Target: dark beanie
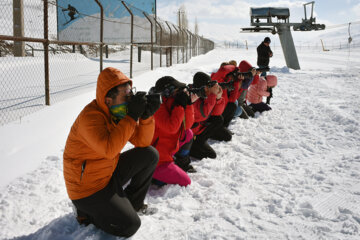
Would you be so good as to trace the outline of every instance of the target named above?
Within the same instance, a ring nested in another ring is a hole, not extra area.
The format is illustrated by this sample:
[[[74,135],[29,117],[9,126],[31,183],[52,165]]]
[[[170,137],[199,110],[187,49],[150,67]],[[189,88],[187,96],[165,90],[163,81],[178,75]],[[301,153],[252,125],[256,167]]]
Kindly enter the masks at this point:
[[[198,88],[202,87],[207,85],[211,80],[210,76],[203,72],[197,72],[193,77],[193,87]]]
[[[156,92],[163,92],[163,91],[171,86],[175,87],[176,88],[182,88],[186,87],[186,84],[180,82],[173,78],[174,77],[168,76],[164,76],[157,80],[157,81],[155,85]]]
[[[264,43],[270,43],[271,41],[269,37],[265,37],[264,39]]]

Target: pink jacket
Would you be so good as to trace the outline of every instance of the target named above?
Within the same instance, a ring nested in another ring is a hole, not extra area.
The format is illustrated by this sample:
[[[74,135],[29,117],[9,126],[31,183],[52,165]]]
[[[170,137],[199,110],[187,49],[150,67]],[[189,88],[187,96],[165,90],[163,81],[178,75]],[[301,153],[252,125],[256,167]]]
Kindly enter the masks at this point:
[[[247,99],[250,103],[255,104],[262,102],[262,98],[265,96],[266,97],[270,96],[270,94],[267,90],[267,84],[266,80],[261,77],[260,76],[258,83],[254,85],[251,85],[248,91],[247,95]]]

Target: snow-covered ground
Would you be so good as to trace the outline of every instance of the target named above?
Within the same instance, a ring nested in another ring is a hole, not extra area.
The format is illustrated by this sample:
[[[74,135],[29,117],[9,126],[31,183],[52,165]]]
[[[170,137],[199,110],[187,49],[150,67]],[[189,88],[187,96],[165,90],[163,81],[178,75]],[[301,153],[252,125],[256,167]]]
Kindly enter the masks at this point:
[[[142,227],[131,239],[345,239],[360,239],[360,99],[358,95],[360,87],[360,49],[324,52],[314,50],[297,52],[302,70],[297,71],[287,70],[280,48],[276,48],[274,56],[270,63],[272,74],[278,75],[278,86],[273,90],[274,96],[271,103],[272,110],[249,120],[235,119],[229,127],[235,134],[231,142],[209,142],[218,154],[217,159],[206,159],[193,163],[198,172],[191,175],[192,183],[188,188],[168,185],[160,189],[151,188],[147,197],[147,202],[160,210],[154,215],[141,217]],[[0,127],[0,239],[99,239],[117,239],[91,226],[79,226],[73,217],[70,202],[67,196],[62,173],[62,155],[67,135],[74,120],[83,107],[95,97],[95,88],[89,91],[23,118],[21,122],[16,122]],[[248,59],[251,63],[256,64],[256,50],[219,48],[204,55],[193,58],[188,63],[146,72],[133,78],[137,90],[148,90],[160,76],[169,75],[188,83],[197,71],[211,72],[216,70],[222,61]],[[114,61],[111,66],[120,67]],[[78,67],[77,74],[83,70]],[[95,71],[92,77],[96,79]]]

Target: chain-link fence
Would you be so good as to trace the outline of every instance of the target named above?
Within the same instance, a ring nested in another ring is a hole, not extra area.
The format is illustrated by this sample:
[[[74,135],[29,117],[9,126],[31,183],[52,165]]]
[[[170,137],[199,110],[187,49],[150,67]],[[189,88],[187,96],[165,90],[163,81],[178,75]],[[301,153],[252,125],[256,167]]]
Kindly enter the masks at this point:
[[[95,89],[99,69],[109,66],[115,66],[131,77],[136,74],[158,67],[170,66],[177,63],[184,63],[194,56],[208,52],[214,48],[214,43],[198,36],[185,29],[181,29],[173,24],[160,19],[122,1],[118,8],[111,10],[129,14],[120,20],[113,18],[109,9],[103,9],[105,14],[90,15],[78,9],[72,18],[68,6],[60,5],[61,1],[33,0],[2,0],[0,6],[0,125],[15,121],[21,121],[22,117],[43,107],[90,90]],[[86,38],[86,34],[79,34],[83,37],[79,39],[68,32],[62,30],[62,35],[59,39],[59,20],[61,16],[67,25],[77,17],[77,25],[89,26],[96,31],[96,40]],[[102,1],[88,0],[85,4],[96,4]],[[119,32],[116,36],[111,33],[114,29]]]

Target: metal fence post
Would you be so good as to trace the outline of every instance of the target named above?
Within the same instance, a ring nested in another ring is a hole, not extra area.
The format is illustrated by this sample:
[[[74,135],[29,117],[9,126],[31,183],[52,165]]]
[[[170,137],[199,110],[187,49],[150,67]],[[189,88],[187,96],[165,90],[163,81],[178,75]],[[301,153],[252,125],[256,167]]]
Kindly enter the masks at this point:
[[[13,35],[17,37],[24,37],[24,7],[23,0],[13,0]],[[14,57],[24,57],[25,55],[25,42],[23,41],[14,41]]]
[[[169,29],[170,33],[170,66],[172,66],[172,30],[170,26],[166,20],[165,22],[167,25]]]
[[[160,24],[159,23],[155,17],[154,19],[155,21],[158,26],[159,26],[160,30],[160,39],[159,43],[160,47],[160,67],[162,67],[162,46],[161,48],[162,42],[162,28]]]
[[[184,53],[185,55],[184,51],[185,53],[184,41],[183,32],[181,28],[179,26],[179,30],[181,33],[181,38],[182,52],[182,63],[185,63],[185,56]]]
[[[153,24],[152,22],[145,12],[143,12],[144,16],[147,18],[150,23],[151,29],[151,70],[153,70]]]
[[[183,30],[186,36],[185,48],[186,52],[186,62],[188,62],[188,37],[187,30],[185,29]]]
[[[189,59],[191,59],[192,55],[192,34],[189,30],[185,30],[189,33],[190,39],[190,54]]]
[[[132,78],[133,68],[133,14],[126,4],[125,3],[124,1],[121,1],[124,6],[127,10],[131,16],[131,36],[130,53],[130,78]]]
[[[44,0],[44,5],[43,3],[44,11],[44,36],[45,42],[43,43],[44,47],[44,65],[45,83],[45,103],[46,105],[50,105],[50,95],[49,76],[49,48],[48,29],[48,1],[46,0]]]
[[[177,54],[177,65],[179,62],[179,41],[180,43],[179,38],[180,37],[179,32],[175,25],[173,23],[173,26],[177,33],[177,40],[176,44]]]
[[[100,73],[103,69],[103,19],[104,21],[103,14],[103,8],[101,4],[98,0],[95,0],[95,2],[99,5],[101,12],[100,30]]]
[[[201,36],[197,35],[197,55],[200,55],[200,46],[201,40],[200,42],[200,37]]]

